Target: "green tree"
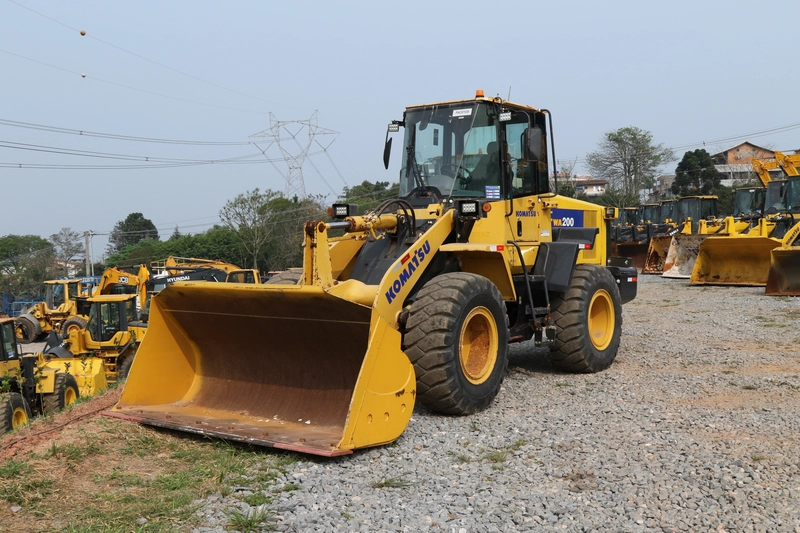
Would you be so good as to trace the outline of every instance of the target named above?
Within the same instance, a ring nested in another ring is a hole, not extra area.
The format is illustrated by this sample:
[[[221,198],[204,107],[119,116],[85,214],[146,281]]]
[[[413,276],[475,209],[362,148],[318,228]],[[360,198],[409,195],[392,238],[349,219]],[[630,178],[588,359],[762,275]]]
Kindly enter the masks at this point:
[[[112,230],[109,237],[108,253],[113,254],[121,250],[126,247],[147,239],[159,240],[159,237],[157,229],[151,220],[144,217],[142,213],[130,213],[124,220],[118,221]]]
[[[719,187],[723,175],[717,171],[710,155],[705,149],[699,149],[692,151],[687,151],[677,166],[675,172],[675,179],[671,187],[672,193],[679,196],[696,195],[710,195],[715,188]]]
[[[318,220],[326,218],[323,195],[308,196],[302,200],[296,201],[290,201],[281,197],[272,201],[271,208],[275,212],[274,227],[264,259],[264,264],[268,270],[283,270],[288,268],[301,266],[303,258],[304,223],[309,220]]]
[[[635,127],[625,127],[605,134],[598,150],[587,155],[587,164],[595,177],[609,181],[609,188],[625,196],[638,197],[641,190],[653,187],[659,166],[676,159],[673,152],[661,144],[654,144],[652,133]]]
[[[377,181],[373,183],[366,180],[359,185],[351,187],[344,186],[342,194],[338,196],[338,201],[342,203],[354,203],[358,205],[360,215],[373,208],[384,200],[390,198],[396,198],[399,193],[399,184],[395,183]]]
[[[236,234],[239,242],[246,252],[251,262],[252,268],[258,269],[258,260],[274,229],[276,212],[273,201],[277,199],[284,199],[280,193],[269,189],[262,192],[257,188],[252,191],[248,191],[227,202],[220,212],[220,218],[224,225]]]
[[[28,299],[41,294],[43,281],[53,278],[52,268],[54,253],[53,245],[41,237],[33,235],[7,235],[0,238],[0,291],[11,295],[14,300]]]

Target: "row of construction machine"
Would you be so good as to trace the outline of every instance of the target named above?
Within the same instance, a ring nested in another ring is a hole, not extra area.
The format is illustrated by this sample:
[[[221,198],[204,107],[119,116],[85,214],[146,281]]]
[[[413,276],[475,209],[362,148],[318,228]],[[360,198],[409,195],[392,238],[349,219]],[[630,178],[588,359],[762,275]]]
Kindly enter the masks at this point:
[[[43,300],[24,310],[15,322],[17,341],[24,344],[41,340],[52,330],[67,336],[72,329],[83,329],[89,316],[84,308],[86,297],[113,294],[134,294],[138,297],[140,304],[146,300],[146,288],[149,277],[149,271],[145,265],[139,265],[125,270],[116,267],[106,268],[97,286],[85,286],[80,278],[71,279],[49,280],[44,282],[45,294]],[[135,274],[127,270],[139,269]]]
[[[463,416],[487,408],[499,392],[507,369],[508,343],[531,340],[531,346],[549,347],[553,365],[572,372],[599,372],[613,363],[621,340],[622,304],[635,298],[638,272],[610,257],[610,225],[618,210],[556,195],[549,181],[553,155],[551,112],[486,96],[479,90],[475,98],[407,107],[402,118],[388,125],[383,160],[388,169],[394,133],[404,129],[399,195],[360,215],[347,203],[332,206],[333,220],[310,220],[304,225],[303,271],[288,271],[263,284],[176,281],[152,297],[148,332],[140,347],[119,402],[107,415],[187,432],[327,456],[348,454],[356,449],[393,442],[406,430],[417,400],[433,411]]]
[[[0,343],[2,347],[0,354],[0,436],[28,424],[33,416],[53,413],[76,402],[79,397],[92,396],[106,389],[107,383],[102,360],[94,354],[85,354],[81,357],[76,356],[64,348],[58,335],[52,330],[48,336],[48,342],[41,353],[21,353],[17,342],[13,317],[1,317],[0,322]]]
[[[642,204],[635,207],[625,207],[620,210],[620,216],[612,227],[611,242],[612,256],[630,258],[632,266],[641,271],[645,269],[649,250],[654,239],[658,240],[675,227],[671,222],[671,213],[665,216],[661,204]]]
[[[800,207],[797,195],[797,189],[800,182],[800,154],[788,156],[780,152],[775,152],[775,163],[786,174],[786,179],[767,182],[767,196],[771,197],[756,222],[743,230],[723,236],[706,239],[699,248],[697,260],[690,278],[691,283],[710,285],[733,285],[766,286],[771,275],[773,281],[767,294],[792,294],[800,290],[800,254],[796,249],[797,238],[800,233]],[[779,202],[773,202],[776,193],[780,195]],[[762,167],[768,166],[757,161]]]

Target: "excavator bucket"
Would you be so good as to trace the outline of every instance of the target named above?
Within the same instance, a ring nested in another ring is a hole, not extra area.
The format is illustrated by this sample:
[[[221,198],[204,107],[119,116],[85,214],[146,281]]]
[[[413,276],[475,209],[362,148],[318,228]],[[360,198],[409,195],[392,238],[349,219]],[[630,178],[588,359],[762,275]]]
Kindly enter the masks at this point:
[[[673,236],[663,235],[651,237],[650,243],[642,272],[646,274],[662,274],[664,270],[664,265]]]
[[[384,444],[393,441],[404,431],[413,410],[416,384],[413,367],[401,349],[400,335],[368,306],[335,296],[316,286],[267,285],[184,282],[167,287],[152,299],[149,329],[140,346],[118,404],[106,414],[151,425],[266,446],[328,456],[350,454],[354,448]]]
[[[700,244],[708,237],[707,235],[685,234],[677,234],[672,239],[664,263],[662,276],[668,278],[690,279],[698,255]]]
[[[776,247],[771,252],[771,256],[765,294],[772,295],[800,296],[800,247]]]
[[[647,242],[620,242],[614,244],[612,247],[612,255],[619,257],[627,257],[631,259],[631,265],[641,271],[645,264],[645,260],[648,251]]]
[[[699,247],[699,253],[690,279],[691,283],[700,284],[762,286],[766,285],[770,264],[770,252],[781,244],[779,240],[766,237],[756,236],[734,236],[713,236],[705,239]]]

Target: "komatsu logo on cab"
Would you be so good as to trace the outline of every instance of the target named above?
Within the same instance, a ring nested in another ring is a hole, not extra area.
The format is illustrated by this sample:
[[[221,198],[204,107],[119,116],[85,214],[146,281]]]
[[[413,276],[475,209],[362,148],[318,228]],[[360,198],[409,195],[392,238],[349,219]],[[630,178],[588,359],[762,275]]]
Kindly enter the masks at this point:
[[[388,304],[392,302],[400,292],[404,286],[413,276],[416,270],[420,267],[430,253],[431,247],[427,239],[424,244],[414,252],[411,252],[402,257],[399,265],[395,268],[395,272],[399,272],[398,276],[393,282],[389,289],[385,294]]]
[[[532,217],[536,216],[536,211],[517,210],[516,212],[516,216],[519,217]]]

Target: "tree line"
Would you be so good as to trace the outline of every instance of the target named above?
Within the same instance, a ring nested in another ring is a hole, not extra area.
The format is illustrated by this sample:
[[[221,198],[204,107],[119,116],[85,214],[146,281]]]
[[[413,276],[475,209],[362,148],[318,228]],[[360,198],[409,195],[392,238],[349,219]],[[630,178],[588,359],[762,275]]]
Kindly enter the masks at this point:
[[[168,238],[162,240],[154,223],[141,213],[131,213],[116,223],[109,235],[106,261],[93,265],[97,275],[110,266],[131,267],[165,259],[170,256],[214,259],[265,272],[302,265],[303,222],[313,219],[328,220],[327,205],[323,196],[309,196],[302,199],[285,197],[279,192],[255,188],[227,201],[219,213],[220,223],[201,233],[183,235],[177,226]],[[7,235],[0,238],[0,293],[7,294],[12,301],[36,300],[41,295],[43,281],[65,277],[72,273],[85,276],[84,235],[66,227],[48,239],[33,235]],[[359,185],[344,188],[337,201],[357,204],[361,213],[398,194],[398,186],[389,182],[364,182]]]

